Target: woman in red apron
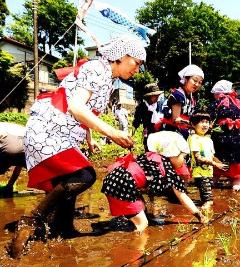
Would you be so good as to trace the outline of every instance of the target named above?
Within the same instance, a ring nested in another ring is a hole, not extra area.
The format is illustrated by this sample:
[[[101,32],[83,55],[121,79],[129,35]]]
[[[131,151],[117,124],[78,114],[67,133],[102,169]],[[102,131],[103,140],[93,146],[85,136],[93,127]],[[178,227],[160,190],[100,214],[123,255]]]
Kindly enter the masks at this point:
[[[89,132],[90,128],[106,136],[120,146],[127,148],[133,146],[133,141],[127,133],[114,128],[96,116],[106,109],[110,96],[114,90],[113,83],[115,79],[120,78],[127,80],[139,71],[140,66],[146,58],[145,48],[139,39],[126,35],[113,40],[99,50],[101,56],[97,59],[88,61],[80,67],[78,72],[72,72],[64,79],[56,92],[46,92],[39,95],[31,109],[30,118],[26,126],[26,132],[24,141],[27,167],[29,176],[29,186],[44,190],[49,193],[32,212],[29,217],[24,216],[20,219],[10,250],[11,256],[15,258],[20,256],[29,240],[35,239],[39,228],[44,228],[44,223],[48,223],[52,235],[60,235],[65,238],[76,234],[73,224],[73,219],[76,197],[95,183],[96,175],[90,161],[80,152],[80,143],[88,138],[88,144],[93,145]]]

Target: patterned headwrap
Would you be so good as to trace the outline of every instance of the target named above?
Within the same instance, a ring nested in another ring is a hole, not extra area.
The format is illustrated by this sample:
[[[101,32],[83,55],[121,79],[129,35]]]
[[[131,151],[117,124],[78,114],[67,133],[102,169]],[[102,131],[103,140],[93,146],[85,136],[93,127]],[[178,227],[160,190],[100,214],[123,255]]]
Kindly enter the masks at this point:
[[[111,61],[115,61],[125,56],[126,55],[145,61],[146,59],[146,52],[142,41],[137,37],[130,35],[123,35],[121,36],[113,39],[107,44],[99,49],[100,54],[104,56],[109,60]]]
[[[216,83],[215,84],[212,89],[211,92],[212,93],[221,93],[225,94],[227,93],[231,93],[233,92],[232,85],[233,83],[229,81],[225,80],[221,80]]]
[[[193,65],[189,65],[184,68],[180,71],[179,70],[178,74],[180,78],[180,82],[181,84],[185,84],[186,80],[185,77],[198,76],[202,77],[204,80],[204,74],[201,68],[200,69],[197,65],[191,64]]]

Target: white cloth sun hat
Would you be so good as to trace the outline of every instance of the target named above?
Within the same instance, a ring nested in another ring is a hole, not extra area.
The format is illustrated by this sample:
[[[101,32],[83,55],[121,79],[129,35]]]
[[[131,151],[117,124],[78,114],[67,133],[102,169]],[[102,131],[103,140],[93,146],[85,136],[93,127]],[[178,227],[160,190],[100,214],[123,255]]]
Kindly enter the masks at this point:
[[[198,76],[202,77],[204,80],[204,73],[201,68],[196,65],[192,64],[193,65],[189,65],[185,67],[180,71],[179,70],[178,74],[180,78],[180,82],[181,84],[185,84],[186,80],[185,77]]]
[[[176,132],[170,131],[161,131],[159,132],[153,133],[149,135],[147,140],[147,144],[149,151],[155,152],[166,157],[173,157],[178,156],[181,152],[188,154],[190,153],[190,150],[187,141],[183,138],[184,137]]]
[[[113,39],[107,44],[99,49],[99,53],[104,56],[109,60],[111,61],[115,61],[125,56],[126,55],[139,59],[143,61],[146,61],[146,50],[145,50],[143,42],[136,36],[130,35],[123,35],[121,36]]]
[[[225,93],[223,94],[228,93],[232,93],[233,91],[232,87],[233,83],[229,81],[225,80],[221,80],[217,82],[216,82],[211,91],[211,93]]]

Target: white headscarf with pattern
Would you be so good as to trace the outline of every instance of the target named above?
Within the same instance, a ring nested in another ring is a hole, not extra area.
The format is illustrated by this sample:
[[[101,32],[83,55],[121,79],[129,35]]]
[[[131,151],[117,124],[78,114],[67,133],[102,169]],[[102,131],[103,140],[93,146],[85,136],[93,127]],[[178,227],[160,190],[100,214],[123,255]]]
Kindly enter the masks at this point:
[[[201,68],[196,65],[192,64],[193,65],[189,65],[185,67],[180,71],[179,70],[178,74],[180,78],[180,82],[181,84],[185,84],[186,80],[185,77],[198,76],[202,77],[204,80],[204,74]]]
[[[215,84],[212,89],[211,92],[212,93],[221,93],[225,94],[227,93],[231,93],[233,92],[232,85],[233,83],[229,81],[225,80],[221,80],[216,83]]]
[[[123,35],[119,37],[112,39],[110,42],[99,49],[100,54],[104,56],[109,60],[111,61],[115,61],[125,56],[126,55],[145,61],[146,59],[146,50],[145,50],[143,42],[137,37],[130,35]]]

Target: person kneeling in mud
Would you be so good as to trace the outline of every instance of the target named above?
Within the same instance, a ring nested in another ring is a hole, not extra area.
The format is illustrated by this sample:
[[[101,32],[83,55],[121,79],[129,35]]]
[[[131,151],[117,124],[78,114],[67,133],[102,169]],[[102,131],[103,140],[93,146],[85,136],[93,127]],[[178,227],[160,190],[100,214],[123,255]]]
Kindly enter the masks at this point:
[[[117,162],[109,167],[109,174],[105,177],[101,191],[107,196],[112,216],[123,216],[128,219],[128,225],[132,230],[143,231],[148,225],[148,221],[145,210],[144,200],[142,194],[142,189],[146,189],[148,194],[152,195],[161,196],[165,190],[172,188],[177,197],[184,206],[202,223],[208,223],[207,219],[195,205],[191,199],[187,195],[184,183],[184,179],[180,176],[182,171],[186,175],[186,171],[183,167],[185,154],[189,153],[189,149],[185,140],[178,134],[174,133],[174,138],[181,139],[181,142],[185,142],[181,147],[177,146],[174,149],[174,153],[178,154],[173,156],[172,155],[164,156],[167,150],[169,153],[171,150],[165,148],[167,144],[176,144],[165,138],[162,142],[158,142],[158,150],[161,153],[151,152],[147,152],[138,156],[135,156],[131,153],[117,160]],[[157,132],[151,135],[159,134]]]

